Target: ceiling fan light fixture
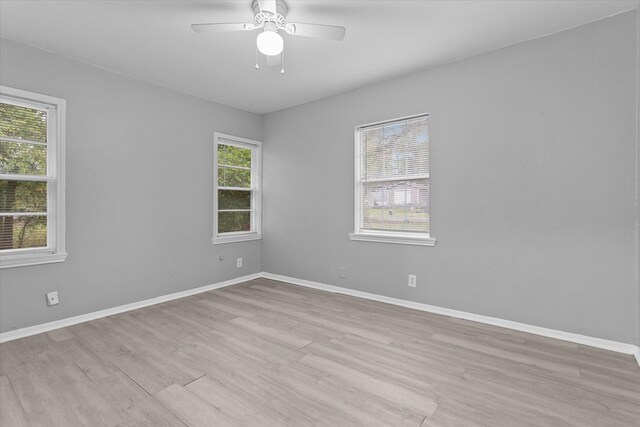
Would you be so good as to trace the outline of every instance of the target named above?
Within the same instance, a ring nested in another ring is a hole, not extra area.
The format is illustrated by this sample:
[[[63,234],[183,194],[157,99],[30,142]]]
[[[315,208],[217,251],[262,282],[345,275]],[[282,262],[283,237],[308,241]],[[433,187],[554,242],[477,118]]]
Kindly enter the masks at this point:
[[[339,41],[344,39],[345,33],[345,28],[341,26],[307,23],[295,23],[287,22],[287,14],[288,8],[285,0],[252,0],[251,6],[254,16],[254,22],[243,23],[239,22],[209,23],[192,24],[191,28],[198,33],[213,33],[230,32],[253,31],[257,32],[255,52],[256,56],[255,68],[259,70],[258,59],[258,51],[267,57],[267,65],[275,65],[277,61],[276,57],[280,55],[281,61],[281,73],[284,73],[283,62],[283,55],[284,42],[282,34],[285,33],[289,36],[298,36]]]
[[[275,29],[265,28],[257,37],[257,47],[259,51],[263,54],[268,56],[272,56],[279,55],[283,50],[283,38]]]

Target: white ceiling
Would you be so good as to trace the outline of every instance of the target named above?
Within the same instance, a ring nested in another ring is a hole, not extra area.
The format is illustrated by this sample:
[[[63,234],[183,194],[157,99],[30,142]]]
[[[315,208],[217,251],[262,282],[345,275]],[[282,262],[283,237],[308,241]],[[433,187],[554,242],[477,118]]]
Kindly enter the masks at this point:
[[[285,74],[281,76],[279,65],[254,70],[256,32],[197,34],[190,29],[190,23],[252,22],[251,0],[211,1],[28,1],[0,0],[0,36],[162,86],[251,112],[264,113],[278,110],[507,45],[543,36],[637,7],[638,1],[347,1],[323,1],[289,0],[288,21],[341,25],[347,28],[345,40],[340,42],[289,36],[285,34]]]

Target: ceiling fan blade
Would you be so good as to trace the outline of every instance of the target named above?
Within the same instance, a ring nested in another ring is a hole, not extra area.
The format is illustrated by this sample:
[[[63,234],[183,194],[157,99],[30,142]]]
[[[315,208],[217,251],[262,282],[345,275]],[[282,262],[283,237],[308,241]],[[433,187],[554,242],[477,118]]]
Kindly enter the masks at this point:
[[[202,33],[220,32],[239,31],[250,31],[259,27],[255,25],[250,23],[204,23],[202,24],[192,24],[191,27],[195,32]]]
[[[275,16],[276,12],[277,12],[276,7],[276,0],[258,0],[258,3],[260,11],[264,13],[265,12],[269,13],[274,16]]]
[[[279,55],[265,55],[266,57],[266,62],[267,66],[271,66],[280,65],[281,63],[281,54],[277,54]]]
[[[345,35],[346,29],[341,26],[301,23],[287,23],[285,29],[288,34],[306,37],[320,38],[334,40],[343,40]]]

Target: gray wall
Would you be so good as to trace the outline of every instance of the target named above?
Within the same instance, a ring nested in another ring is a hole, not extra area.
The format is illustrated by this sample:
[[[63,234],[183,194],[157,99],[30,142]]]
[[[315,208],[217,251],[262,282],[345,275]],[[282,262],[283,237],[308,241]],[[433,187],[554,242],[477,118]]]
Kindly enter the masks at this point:
[[[261,117],[140,82],[3,39],[0,46],[0,83],[4,85],[67,99],[67,238],[68,260],[63,263],[0,270],[0,330],[4,332],[209,284],[260,271],[260,241],[217,246],[212,245],[212,174],[213,132],[218,131],[252,139],[261,140]],[[59,306],[46,308],[44,293],[58,289],[61,301]],[[244,257],[244,269],[235,269],[236,256]],[[218,261],[218,254],[225,254],[225,261]]]
[[[626,342],[640,342],[640,315],[635,198],[639,184],[635,169],[638,158],[636,119],[640,110],[635,91],[637,77],[636,15],[632,12],[565,32],[272,114],[261,117],[140,82],[6,40],[0,44],[0,84],[67,99],[67,245],[70,256],[65,263],[0,270],[0,331],[4,332],[209,284],[262,270],[261,243],[265,271],[562,330]],[[433,248],[348,241],[347,233],[353,229],[353,128],[358,124],[429,111],[432,119],[432,226],[439,243]],[[212,137],[214,130],[264,141],[264,241],[212,246],[211,214]],[[47,309],[44,293],[58,289],[62,304]],[[406,274],[418,275],[418,288],[406,287]],[[348,279],[337,279],[338,267],[348,267]],[[244,269],[234,268],[237,256],[244,257]]]
[[[636,15],[637,40],[636,44],[638,64],[636,71],[637,75],[636,83],[637,87],[637,110],[636,147],[636,202],[636,250],[635,254],[637,261],[637,268],[636,272],[637,284],[637,310],[636,314],[637,324],[637,345],[640,346],[640,1]]]
[[[264,215],[263,264],[266,271],[439,306],[628,343],[636,342],[637,272],[635,221],[636,97],[636,17],[634,11],[571,30],[264,116]],[[424,112],[431,113],[432,234],[439,240],[434,248],[350,241],[346,234],[353,230],[353,131],[355,125]],[[406,285],[408,274],[417,274],[418,286],[414,290]],[[337,279],[338,267],[348,267],[348,279]]]

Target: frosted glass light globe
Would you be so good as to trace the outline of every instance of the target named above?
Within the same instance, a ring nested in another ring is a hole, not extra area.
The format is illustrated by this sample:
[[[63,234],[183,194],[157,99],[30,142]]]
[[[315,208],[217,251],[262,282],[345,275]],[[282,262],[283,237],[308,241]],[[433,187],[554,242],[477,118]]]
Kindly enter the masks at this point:
[[[257,46],[259,51],[265,55],[270,56],[274,56],[280,54],[283,50],[283,38],[275,31],[266,29],[257,36]]]

